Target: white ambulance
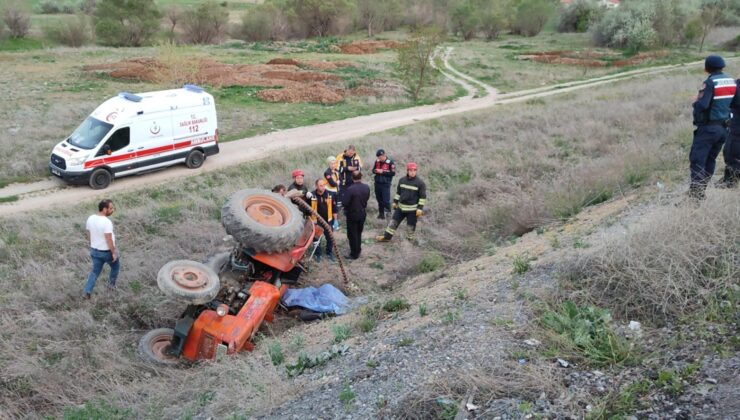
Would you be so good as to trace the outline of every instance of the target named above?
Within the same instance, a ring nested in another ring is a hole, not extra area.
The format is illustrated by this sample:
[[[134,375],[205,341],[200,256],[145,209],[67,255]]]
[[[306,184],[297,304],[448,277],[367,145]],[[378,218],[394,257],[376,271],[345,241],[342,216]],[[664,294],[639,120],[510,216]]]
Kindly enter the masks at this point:
[[[114,178],[140,173],[184,162],[190,168],[199,168],[207,157],[219,152],[216,110],[213,97],[198,86],[186,85],[180,89],[134,94],[123,92],[100,105],[68,138],[54,147],[49,164],[50,173],[70,183],[87,184],[94,189],[105,189]]]

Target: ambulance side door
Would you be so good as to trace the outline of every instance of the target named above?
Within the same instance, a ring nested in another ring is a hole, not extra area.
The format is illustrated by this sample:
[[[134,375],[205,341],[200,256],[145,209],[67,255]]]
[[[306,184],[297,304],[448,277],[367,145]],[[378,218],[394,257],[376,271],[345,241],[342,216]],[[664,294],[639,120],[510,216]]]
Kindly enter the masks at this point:
[[[162,163],[172,158],[173,148],[171,119],[168,113],[159,113],[159,115],[136,121],[132,126],[132,134],[131,151],[136,153],[136,166],[141,168]]]

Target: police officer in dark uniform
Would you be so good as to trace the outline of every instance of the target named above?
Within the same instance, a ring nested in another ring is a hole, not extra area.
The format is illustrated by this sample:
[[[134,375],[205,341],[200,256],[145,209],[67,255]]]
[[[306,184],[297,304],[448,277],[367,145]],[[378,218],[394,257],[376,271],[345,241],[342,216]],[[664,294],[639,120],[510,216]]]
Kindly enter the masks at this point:
[[[736,87],[735,94],[730,107],[732,112],[732,117],[730,123],[729,135],[723,149],[723,156],[725,164],[725,170],[722,184],[727,187],[735,187],[740,181],[740,78],[736,82]]]
[[[711,55],[705,59],[705,70],[709,75],[698,94],[693,106],[693,121],[696,128],[689,158],[691,172],[690,197],[700,200],[704,198],[707,184],[714,174],[716,159],[728,135],[728,131],[730,115],[730,106],[736,89],[735,80],[722,72],[726,64],[721,56]]]
[[[392,159],[387,156],[384,149],[378,149],[376,153],[376,159],[373,170],[374,175],[374,189],[379,211],[378,219],[385,219],[385,212],[391,212],[391,190],[393,178],[395,175],[395,164]]]

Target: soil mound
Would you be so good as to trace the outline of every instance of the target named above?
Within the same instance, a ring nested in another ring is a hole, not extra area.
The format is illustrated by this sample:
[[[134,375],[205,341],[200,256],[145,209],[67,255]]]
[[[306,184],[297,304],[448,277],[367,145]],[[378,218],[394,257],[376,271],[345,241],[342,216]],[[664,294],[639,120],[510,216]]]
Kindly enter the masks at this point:
[[[364,41],[357,41],[347,44],[339,45],[339,50],[345,54],[354,54],[358,55],[363,54],[374,54],[380,49],[396,49],[400,44],[396,41],[387,40],[383,41],[372,41],[366,40]]]
[[[355,67],[354,63],[343,61],[331,62],[312,60],[306,62],[290,58],[275,58],[264,64],[227,64],[208,59],[190,60],[178,60],[178,62],[165,63],[153,58],[138,58],[119,62],[84,66],[83,71],[101,73],[113,78],[154,83],[168,83],[172,84],[193,83],[217,87],[226,86],[251,86],[273,88],[260,91],[257,96],[264,101],[289,103],[306,102],[326,104],[334,104],[342,101],[346,96],[376,96],[378,92],[367,86],[359,86],[352,89],[345,89],[339,75],[323,72],[343,67]]]

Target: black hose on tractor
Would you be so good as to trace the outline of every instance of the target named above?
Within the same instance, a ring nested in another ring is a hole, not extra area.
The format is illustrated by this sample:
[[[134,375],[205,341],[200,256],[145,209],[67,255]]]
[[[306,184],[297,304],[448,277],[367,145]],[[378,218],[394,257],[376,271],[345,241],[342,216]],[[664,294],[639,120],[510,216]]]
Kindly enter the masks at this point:
[[[306,211],[316,218],[318,224],[323,228],[325,233],[332,241],[335,256],[338,262],[343,279],[345,284],[348,284],[348,278],[344,268],[343,261],[338,249],[336,240],[334,240],[332,228],[325,219],[324,219],[305,202],[301,196],[289,197],[297,206]]]

